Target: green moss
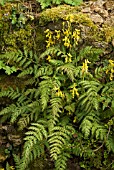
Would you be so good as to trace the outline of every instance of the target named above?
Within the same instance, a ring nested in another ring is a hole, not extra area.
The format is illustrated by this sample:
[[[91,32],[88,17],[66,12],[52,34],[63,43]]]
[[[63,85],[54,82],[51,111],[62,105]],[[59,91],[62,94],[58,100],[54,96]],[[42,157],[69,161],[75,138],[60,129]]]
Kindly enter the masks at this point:
[[[9,29],[5,31],[4,31],[3,35],[2,39],[3,38],[4,45],[6,46],[8,52],[8,50],[22,49],[22,47],[26,47],[26,46],[31,49],[33,45],[32,40],[32,27],[29,25],[27,25],[27,27],[23,29],[24,28],[21,28],[17,30],[8,31]]]
[[[111,42],[111,41],[114,37],[114,27],[111,27],[107,25],[105,25],[104,24],[103,29],[102,31],[105,37],[105,41],[107,42]]]
[[[68,16],[73,15],[73,19],[75,23],[80,24],[81,24],[92,27],[96,27],[94,23],[92,21],[87,15],[82,13],[81,11],[80,13],[81,9],[82,8],[75,6],[77,7],[73,7],[68,5],[60,5],[60,6],[49,9],[48,9],[44,11],[40,14],[40,24],[44,25],[48,23],[46,22],[61,20],[59,19],[66,20],[67,17],[68,19]]]
[[[10,15],[13,8],[17,8],[17,4],[15,3],[6,3],[5,5],[1,7],[0,5],[0,20],[9,20]]]
[[[16,14],[23,13],[23,8],[22,9],[19,7],[23,5],[21,4],[13,3],[6,3],[6,5],[2,7],[0,7],[1,8],[0,13],[0,49],[2,49],[1,52],[6,51],[14,51],[26,49],[31,50],[41,48],[44,40],[44,37],[42,27],[41,29],[39,25],[38,27],[36,22],[35,24],[36,21],[32,20],[31,22],[30,18],[26,18],[26,24],[25,24],[21,26],[17,24],[12,24],[12,21],[11,16],[13,15],[12,10],[15,10],[16,12]],[[25,13],[25,17],[27,17],[26,15]],[[21,9],[22,11],[20,11]]]
[[[73,7],[68,5],[60,5],[57,7],[53,7],[55,8],[48,9],[44,11],[40,14],[40,19],[39,23],[42,25],[44,25],[49,22],[52,21],[56,21],[60,19],[65,19],[66,15],[73,13],[75,13],[81,10],[80,9],[80,8],[76,6],[77,7]]]
[[[35,48],[38,53],[40,51],[43,50],[44,47],[45,49],[45,42],[44,44],[45,40],[44,28],[43,28],[39,26],[39,28],[38,26],[35,30],[35,40],[34,38],[35,44],[34,43],[35,47]]]

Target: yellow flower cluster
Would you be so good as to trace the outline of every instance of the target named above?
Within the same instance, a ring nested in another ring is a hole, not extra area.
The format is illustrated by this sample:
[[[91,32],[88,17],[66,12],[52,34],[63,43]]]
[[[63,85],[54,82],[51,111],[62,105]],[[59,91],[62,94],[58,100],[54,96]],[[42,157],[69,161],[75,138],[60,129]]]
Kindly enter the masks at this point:
[[[51,60],[51,56],[49,54],[46,60],[49,61]]]
[[[56,43],[55,42],[56,39],[59,40],[61,36],[60,32],[61,34],[61,31],[59,30],[55,30],[56,35],[52,35],[54,34],[51,30],[47,29],[46,28],[45,34],[46,32],[46,36],[48,40],[46,40],[47,46],[46,44],[46,48],[48,48],[52,45]]]
[[[72,94],[72,98],[76,97],[75,96],[75,94],[78,98],[79,96],[78,89],[76,87],[76,83],[74,83],[71,87],[70,93],[71,91]]]
[[[56,92],[56,96],[59,97],[61,97],[63,100],[65,97],[65,96],[63,92],[58,88],[55,88]]]
[[[71,33],[72,35],[71,30],[71,23],[68,21],[67,20],[68,25],[66,29],[65,28],[65,22],[63,22],[63,27],[62,32],[63,30],[64,38],[62,39],[64,43],[64,45],[65,47],[70,48],[72,47],[71,42],[70,38],[71,40]]]
[[[46,38],[47,36],[48,40],[46,40],[47,45],[46,46],[48,49],[51,45],[55,44],[55,41],[53,39],[53,35],[52,37],[53,33],[53,32],[48,29],[44,32],[46,33]]]
[[[55,30],[56,36],[55,37],[58,41],[60,39],[61,35],[60,33],[62,32],[59,30]]]
[[[72,62],[72,58],[73,56],[69,53],[68,52],[65,58],[65,63],[69,63],[67,62],[71,63]]]
[[[77,46],[78,44],[78,42],[80,38],[80,30],[76,29],[75,29],[73,33],[72,37],[74,40],[74,42]]]
[[[85,62],[83,63],[82,70],[82,74],[89,72],[88,71],[88,65],[86,64],[90,63],[92,63],[87,60],[89,59],[85,59]]]
[[[47,40],[46,41],[47,45],[45,46],[48,48],[54,45],[58,45],[56,44],[59,43],[59,45],[63,45],[64,47],[68,49],[68,52],[65,56],[64,54],[65,59],[65,63],[71,63],[72,61],[72,56],[70,52],[70,51],[72,47],[75,48],[78,43],[78,42],[80,38],[80,30],[76,29],[73,32],[72,24],[74,15],[73,17],[73,15],[69,15],[71,16],[65,19],[68,21],[64,22],[63,21],[63,26],[62,30],[58,30],[52,31],[48,29],[45,31]],[[51,60],[51,56],[49,54],[47,57],[48,62],[49,61]]]
[[[109,60],[109,65],[107,71],[106,69],[106,73],[107,75],[110,71],[110,80],[112,81],[114,77],[114,61],[113,60]]]
[[[73,41],[75,45],[78,45],[78,42],[80,38],[80,30],[76,29],[72,32],[72,29],[71,20],[69,21],[67,21],[67,27],[65,30],[65,24],[63,21],[63,29],[62,29],[64,36],[63,40],[64,42],[64,46],[68,48],[71,48],[72,46]]]

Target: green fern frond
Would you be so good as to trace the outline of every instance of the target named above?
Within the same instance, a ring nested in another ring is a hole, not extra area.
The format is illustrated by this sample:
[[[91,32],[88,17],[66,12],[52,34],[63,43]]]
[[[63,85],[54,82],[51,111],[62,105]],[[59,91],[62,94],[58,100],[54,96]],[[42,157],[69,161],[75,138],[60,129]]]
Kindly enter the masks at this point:
[[[50,96],[51,90],[53,88],[53,84],[51,80],[49,78],[48,80],[44,80],[39,83],[39,87],[40,99],[42,107],[42,111],[44,111],[46,108],[48,104]]]
[[[23,130],[24,128],[28,126],[31,120],[30,119],[30,115],[28,114],[29,115],[25,115],[25,116],[20,118],[18,122],[18,128],[19,130]]]
[[[24,105],[22,106],[18,106],[15,108],[16,109],[12,111],[11,118],[10,122],[13,123],[15,122],[20,115],[27,114],[29,112],[28,107],[29,106]]]
[[[64,126],[66,127],[59,126],[55,126],[52,130],[50,135],[49,136],[48,143],[49,141],[50,151],[51,157],[55,160],[56,160],[58,159],[58,155],[62,153],[62,149],[63,150],[65,145],[67,146],[68,143],[72,137],[72,135],[73,135],[75,131],[73,127],[71,126]],[[58,141],[59,139],[59,143]]]
[[[9,106],[5,108],[0,111],[0,115],[4,115],[7,114],[8,115],[9,114],[11,118],[11,113],[16,109],[16,105],[14,104],[10,104]]]
[[[58,53],[59,52],[61,53],[59,55],[62,53],[60,49],[56,46],[52,47],[51,47],[45,50],[45,52],[43,52],[40,56],[41,59],[44,59],[46,56],[51,55],[53,56],[54,55]]]
[[[13,155],[14,160],[15,162],[15,166],[17,170],[20,164],[20,157],[18,155],[14,154]]]
[[[32,123],[28,130],[30,131],[26,132],[26,137],[24,138],[25,142],[23,150],[22,157],[20,161],[20,165],[18,165],[18,169],[21,170],[25,170],[30,162],[37,158],[38,157],[42,154],[43,151],[44,153],[44,142],[43,142],[47,137],[48,134],[47,133],[46,128],[47,122],[43,120],[40,120],[36,123]]]
[[[82,60],[88,56],[88,53],[89,55],[92,48],[92,46],[87,46],[81,50],[80,51],[80,52],[77,58],[77,62],[81,61]]]
[[[107,132],[108,134],[107,128],[99,123],[98,125],[98,123],[94,123],[92,128],[92,132],[91,130],[93,136],[95,136],[97,140],[98,139],[99,139],[103,141],[104,140],[106,140]]]
[[[10,63],[10,60],[13,60],[17,54],[20,54],[18,52],[10,51],[12,52],[8,52],[1,54],[0,55],[0,59],[5,59],[3,60],[8,59]]]
[[[17,87],[16,92],[17,93],[13,93],[16,91],[12,88],[10,88],[6,90],[1,90],[0,95],[0,97],[8,97],[12,99],[14,99],[18,98],[21,94],[19,93],[19,89]]]
[[[61,60],[59,60],[51,59],[49,62],[50,64],[56,66],[60,66],[64,64],[65,63]]]
[[[102,86],[99,82],[93,81],[88,81],[84,80],[86,81],[82,81],[78,84],[81,84],[83,88],[83,89],[87,90],[81,95],[80,94],[79,101],[79,106],[80,108],[80,104],[84,110],[88,112],[90,112],[93,108],[97,110],[98,110],[99,106],[99,93],[98,95],[99,90],[103,87]]]
[[[52,130],[56,124],[59,120],[58,120],[60,116],[60,114],[62,111],[61,112],[62,106],[62,99],[59,97],[55,97],[51,99],[50,102],[51,106],[49,107],[51,107],[49,117],[48,115],[49,122],[48,120],[49,127],[48,125],[49,129],[49,133],[51,133]]]
[[[103,78],[104,70],[102,67],[96,67],[95,72],[95,77],[98,79],[102,79]]]
[[[96,48],[91,47],[93,46],[87,46],[81,50],[80,51],[80,52],[77,58],[77,62],[78,62],[84,59],[88,59],[88,60],[93,62],[98,61],[99,57],[99,56],[103,51],[103,50]]]
[[[107,109],[111,104],[112,109],[114,106],[114,81],[113,81],[111,82],[110,82],[104,85],[104,87],[102,89],[100,101],[101,101],[103,105],[102,106],[102,107],[104,111],[106,107]]]
[[[85,138],[87,138],[91,136],[94,137],[98,140],[99,139],[103,141],[104,140],[106,140],[106,138],[108,131],[106,127],[105,128],[104,124],[101,124],[100,121],[99,115],[97,115],[94,111],[93,113],[89,113],[87,116],[86,114],[80,125],[80,130],[81,128],[83,135],[84,133]]]
[[[21,117],[18,122],[19,131],[20,130],[22,130],[26,127],[32,122],[35,121],[33,122],[37,122],[39,118],[39,116],[41,112],[41,108],[39,100],[37,101],[35,101],[27,105],[27,109],[23,115]],[[26,111],[28,110],[28,112],[26,115]]]
[[[75,112],[75,103],[72,103],[72,104],[65,106],[64,110],[65,108],[69,113],[70,114]]]
[[[81,81],[80,83],[83,87],[84,89],[93,88],[97,93],[98,91],[98,89],[99,91],[102,86],[98,81],[91,81],[83,80],[85,81]]]
[[[18,106],[15,104],[10,104],[9,106],[5,108],[0,111],[0,115],[4,116],[8,116],[6,117],[10,118],[10,122],[13,123],[16,121],[19,116],[23,114],[27,114],[28,112],[28,106],[24,105],[25,106],[19,106],[18,104]]]
[[[53,71],[52,67],[49,65],[47,66],[40,67],[39,70],[38,68],[36,75],[35,73],[35,78],[38,78],[39,77],[52,75]]]
[[[23,94],[22,96],[23,92],[24,91],[20,92],[18,88],[14,89],[13,88],[9,88],[6,90],[1,90],[0,95],[0,97],[7,97],[13,100],[18,99],[19,102],[21,97],[22,98],[25,99],[26,98]]]
[[[50,100],[53,116],[54,115],[55,116],[59,114],[57,113],[61,113],[62,103],[62,99],[58,97],[56,97]]]
[[[36,81],[37,80],[33,77],[28,78],[25,82],[25,86],[29,85],[33,85],[37,86],[39,82],[38,80]]]
[[[84,119],[81,124],[80,127],[82,131],[82,133],[83,133],[85,138],[88,138],[90,135],[92,127],[92,122],[88,119]]]
[[[73,82],[75,79],[74,75],[75,77],[75,67],[72,65],[74,64],[68,63],[66,64],[65,64],[61,66],[60,65],[57,69],[57,71],[61,71],[65,73],[66,73],[66,74],[71,81]]]
[[[34,71],[32,67],[31,67],[27,68],[27,69],[22,71],[22,72],[18,74],[18,77],[24,77],[24,76],[33,74]]]
[[[111,152],[111,150],[114,154],[114,136],[113,135],[109,135],[108,139],[106,141],[106,146],[109,152]]]
[[[66,170],[67,165],[67,161],[70,157],[70,154],[65,152],[62,152],[58,157],[58,158],[55,163],[55,170]]]

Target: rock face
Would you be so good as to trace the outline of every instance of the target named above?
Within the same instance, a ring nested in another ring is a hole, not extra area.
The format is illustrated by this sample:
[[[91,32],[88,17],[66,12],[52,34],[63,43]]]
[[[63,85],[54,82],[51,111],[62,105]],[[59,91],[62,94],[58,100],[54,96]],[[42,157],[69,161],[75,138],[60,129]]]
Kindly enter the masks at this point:
[[[16,150],[17,153],[19,149],[19,148],[22,143],[22,138],[20,134],[15,130],[14,126],[10,125],[11,124],[4,125],[0,124],[0,167],[2,167],[2,163],[7,159],[8,159],[9,156],[11,156],[12,150]]]
[[[84,2],[86,3],[82,6],[82,10],[80,10],[84,13],[87,13],[89,15],[93,22],[97,23],[95,24],[100,24],[105,23],[106,25],[106,23],[111,26],[114,26],[114,1],[110,0],[96,0],[98,1],[93,2],[95,1]]]
[[[81,6],[81,12],[83,12],[83,13],[88,15],[91,19],[100,29],[101,31],[102,29],[103,28],[109,26],[110,28],[106,28],[105,30],[107,29],[106,34],[104,31],[104,33],[107,37],[107,42],[109,41],[108,36],[110,34],[112,34],[112,37],[110,41],[112,46],[114,47],[114,0],[97,0],[95,1],[90,1],[83,3],[85,4]],[[108,48],[108,42],[104,47],[103,43],[105,42],[103,42],[98,45],[102,46],[103,44],[104,48]],[[112,30],[109,29],[112,28]],[[110,49],[109,52],[110,54]],[[108,52],[107,53],[108,55]]]
[[[91,14],[90,17],[94,23],[102,24],[104,22],[102,17],[98,14]]]

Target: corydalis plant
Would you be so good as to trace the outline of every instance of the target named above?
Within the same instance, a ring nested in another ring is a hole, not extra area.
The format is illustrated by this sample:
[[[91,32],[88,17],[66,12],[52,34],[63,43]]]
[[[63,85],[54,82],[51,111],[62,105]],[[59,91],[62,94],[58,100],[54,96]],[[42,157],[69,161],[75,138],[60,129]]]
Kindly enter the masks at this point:
[[[65,46],[68,49],[73,47],[71,46],[75,47],[77,44],[78,46],[78,42],[80,38],[80,30],[75,28],[75,30],[72,30],[72,23],[70,19],[69,21],[65,22],[63,22],[63,26],[62,30],[63,31],[59,30],[52,31],[48,29],[45,31],[47,40],[46,41],[47,45],[46,47],[48,48],[56,44],[62,44],[60,45],[64,44],[64,48]],[[70,17],[71,19],[71,16]]]
[[[76,24],[76,30],[73,26],[74,19],[72,15],[70,15],[63,24],[62,29],[53,31],[49,30],[46,30],[46,44],[47,46],[44,52],[38,55],[36,52],[24,50],[17,51],[12,53],[8,52],[4,55],[0,55],[5,61],[9,60],[9,53],[10,55],[10,60],[21,70],[17,77],[22,78],[27,77],[26,85],[26,89],[15,89],[11,88],[0,91],[0,97],[7,97],[11,99],[12,103],[5,107],[0,111],[0,115],[2,118],[2,122],[4,122],[8,119],[12,123],[17,123],[20,130],[25,129],[27,132],[25,134],[23,150],[20,157],[15,155],[14,157],[17,170],[25,170],[31,162],[38,157],[47,156],[47,151],[53,161],[54,161],[56,170],[65,170],[67,167],[67,160],[73,156],[77,156],[83,159],[87,159],[94,158],[101,147],[107,148],[107,152],[114,152],[114,147],[113,143],[114,135],[113,129],[114,119],[113,120],[114,114],[114,81],[106,78],[106,69],[108,69],[110,75],[113,63],[111,60],[111,66],[105,66],[103,58],[101,62],[99,57],[103,50],[94,48],[92,46],[80,47],[81,33]],[[95,63],[97,68],[94,67]],[[104,79],[106,83],[103,83]]]
[[[73,59],[74,55],[73,56],[73,51],[76,47],[77,46],[80,39],[80,30],[76,28],[73,31],[72,22],[72,16],[68,16],[66,19],[67,21],[62,23],[63,27],[62,26],[62,30],[58,30],[52,31],[48,29],[45,31],[46,37],[46,44],[47,42],[46,48],[52,47],[56,46],[61,50],[59,54],[58,52],[58,56],[62,54],[63,53],[62,57],[64,58],[65,63],[71,63]],[[48,55],[47,60],[50,61],[51,59],[55,59],[50,55]],[[58,58],[57,56],[56,59]]]

